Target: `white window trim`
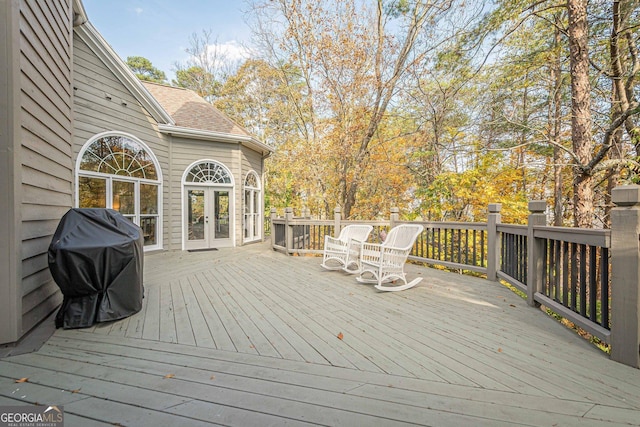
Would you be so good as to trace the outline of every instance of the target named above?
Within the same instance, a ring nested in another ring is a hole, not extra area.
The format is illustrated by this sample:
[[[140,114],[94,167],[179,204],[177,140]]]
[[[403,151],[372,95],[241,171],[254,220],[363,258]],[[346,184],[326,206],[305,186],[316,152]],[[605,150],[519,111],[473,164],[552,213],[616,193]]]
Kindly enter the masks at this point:
[[[103,178],[110,180],[114,178],[125,181],[136,181],[140,183],[158,184],[158,215],[157,244],[143,247],[145,252],[163,249],[163,231],[164,227],[163,218],[163,181],[162,170],[155,154],[148,145],[133,135],[125,132],[115,131],[106,131],[93,136],[85,142],[79,152],[75,162],[74,187],[74,206],[79,208],[79,195],[78,191],[80,173],[84,176]],[[151,158],[156,168],[157,179],[153,180],[141,178],[133,178],[125,176],[114,175],[97,172],[85,171],[80,168],[81,160],[89,146],[98,140],[108,136],[121,136],[132,140],[141,145]],[[107,188],[107,205],[110,205],[112,198],[112,193],[111,184]],[[136,192],[139,192],[139,184],[136,184]]]
[[[254,170],[247,171],[247,173],[243,182],[242,199],[243,206],[242,207],[242,211],[243,233],[242,231],[243,242],[247,242],[247,243],[259,241],[263,238],[264,229],[263,208],[263,195],[260,177]],[[259,223],[259,235],[254,237],[253,239],[244,240],[245,214],[245,190],[252,190],[258,192],[258,207],[253,206],[257,211],[257,220]],[[257,186],[247,186],[246,183],[247,179],[250,175],[254,175]]]

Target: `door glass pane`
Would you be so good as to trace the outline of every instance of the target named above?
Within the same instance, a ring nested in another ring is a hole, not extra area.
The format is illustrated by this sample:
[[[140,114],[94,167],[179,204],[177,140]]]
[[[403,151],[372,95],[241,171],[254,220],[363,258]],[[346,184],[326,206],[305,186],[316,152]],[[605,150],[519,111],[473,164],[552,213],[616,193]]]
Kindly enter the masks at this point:
[[[244,193],[244,238],[246,239],[251,237],[251,228],[252,230],[251,221],[251,190],[245,190]]]
[[[229,191],[215,191],[215,238],[230,238],[229,229]]]
[[[140,184],[140,214],[158,214],[158,186],[150,184]]]
[[[149,245],[153,245],[157,244],[157,217],[153,216],[146,217],[142,215],[140,227],[143,231],[144,241],[145,246]]]
[[[259,218],[260,220],[260,213],[262,209],[259,203],[259,195],[258,191],[253,191],[253,209],[254,219],[253,223],[254,227],[253,233],[253,237],[259,237],[261,233],[259,231],[260,223]]]
[[[205,237],[204,231],[205,211],[205,194],[204,190],[188,190],[187,198],[188,196],[188,240],[203,240]]]
[[[106,208],[106,179],[80,176],[79,179],[79,186],[78,190],[79,198],[79,208]]]
[[[112,205],[113,209],[118,211],[124,215],[135,215],[135,184],[132,182],[119,181],[113,180],[113,203]]]

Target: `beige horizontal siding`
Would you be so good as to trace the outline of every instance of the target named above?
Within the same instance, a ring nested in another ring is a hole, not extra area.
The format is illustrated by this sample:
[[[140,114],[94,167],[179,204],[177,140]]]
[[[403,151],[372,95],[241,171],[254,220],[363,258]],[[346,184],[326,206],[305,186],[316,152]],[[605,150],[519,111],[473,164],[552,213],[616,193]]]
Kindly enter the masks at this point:
[[[48,270],[47,250],[60,217],[72,206],[72,187],[73,173],[71,157],[72,116],[71,53],[72,16],[70,0],[53,0],[47,1],[25,0],[20,2],[20,89],[21,120],[19,157],[22,167],[18,172],[21,185],[19,197],[22,223],[20,255],[21,261],[22,333],[26,332],[51,312],[61,300],[61,296]]]
[[[163,247],[167,249],[169,231],[167,225],[168,206],[166,202],[169,198],[169,137],[159,133],[154,119],[140,104],[124,85],[80,37],[76,36],[74,40],[74,90],[75,94],[74,111],[75,116],[74,161],[84,144],[98,134],[104,132],[121,132],[135,136],[147,145],[158,161],[163,180],[163,221],[161,225],[163,232]]]

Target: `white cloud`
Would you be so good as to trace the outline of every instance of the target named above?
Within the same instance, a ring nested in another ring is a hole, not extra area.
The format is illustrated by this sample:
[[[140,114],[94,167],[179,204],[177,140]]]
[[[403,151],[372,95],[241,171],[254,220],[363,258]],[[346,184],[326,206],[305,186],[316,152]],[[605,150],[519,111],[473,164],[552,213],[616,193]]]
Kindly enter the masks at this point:
[[[142,14],[143,10],[142,8],[138,7],[134,9],[135,13],[138,15]]]
[[[222,43],[219,43],[214,45],[210,45],[209,48],[211,52],[218,52],[220,56],[231,62],[241,61],[250,58],[252,53],[251,50],[241,45],[237,41],[233,40]]]

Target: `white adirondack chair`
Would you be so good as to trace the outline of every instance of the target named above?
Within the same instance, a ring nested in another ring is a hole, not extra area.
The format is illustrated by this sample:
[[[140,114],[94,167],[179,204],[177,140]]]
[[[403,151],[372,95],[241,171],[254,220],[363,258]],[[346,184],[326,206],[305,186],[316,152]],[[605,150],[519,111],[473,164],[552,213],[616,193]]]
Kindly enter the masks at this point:
[[[360,274],[357,280],[362,283],[376,283],[375,287],[382,291],[399,291],[408,289],[420,282],[422,278],[417,278],[408,283],[404,271],[404,266],[416,239],[423,229],[423,225],[413,224],[402,224],[391,229],[382,244],[362,243],[360,253]],[[393,282],[401,280],[405,284],[395,285],[385,285],[385,283]]]
[[[359,250],[361,243],[366,241],[373,228],[371,225],[346,225],[341,231],[337,239],[326,234],[325,238],[322,267],[329,270],[336,270],[341,269],[350,273],[355,273],[359,272]]]

